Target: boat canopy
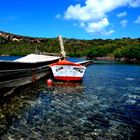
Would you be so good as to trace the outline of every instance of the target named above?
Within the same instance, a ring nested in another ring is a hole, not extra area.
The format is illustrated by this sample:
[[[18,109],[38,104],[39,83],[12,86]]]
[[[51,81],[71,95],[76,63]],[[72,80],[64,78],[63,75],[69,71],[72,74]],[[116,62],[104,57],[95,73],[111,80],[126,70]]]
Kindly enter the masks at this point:
[[[51,64],[50,66],[59,65],[68,65],[77,66],[81,66],[81,65],[76,63],[65,60],[61,60],[61,61]]]
[[[61,58],[60,57],[54,56],[40,55],[32,54],[30,54],[28,55],[18,59],[14,60],[16,62],[20,62],[24,63],[22,62],[27,63],[34,63],[43,62],[56,60]]]

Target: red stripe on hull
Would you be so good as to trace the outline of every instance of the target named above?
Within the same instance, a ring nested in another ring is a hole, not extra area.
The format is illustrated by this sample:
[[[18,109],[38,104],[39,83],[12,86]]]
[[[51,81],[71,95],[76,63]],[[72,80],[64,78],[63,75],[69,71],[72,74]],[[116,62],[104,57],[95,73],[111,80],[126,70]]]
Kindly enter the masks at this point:
[[[79,81],[83,78],[82,77],[78,77],[66,76],[54,76],[54,78],[58,80],[69,81]]]

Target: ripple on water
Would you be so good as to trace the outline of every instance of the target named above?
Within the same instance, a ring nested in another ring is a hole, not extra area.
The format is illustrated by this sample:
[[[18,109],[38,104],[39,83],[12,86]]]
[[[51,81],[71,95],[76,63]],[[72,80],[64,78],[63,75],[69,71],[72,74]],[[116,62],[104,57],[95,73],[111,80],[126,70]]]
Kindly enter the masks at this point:
[[[131,81],[135,80],[135,78],[125,78],[126,80]]]

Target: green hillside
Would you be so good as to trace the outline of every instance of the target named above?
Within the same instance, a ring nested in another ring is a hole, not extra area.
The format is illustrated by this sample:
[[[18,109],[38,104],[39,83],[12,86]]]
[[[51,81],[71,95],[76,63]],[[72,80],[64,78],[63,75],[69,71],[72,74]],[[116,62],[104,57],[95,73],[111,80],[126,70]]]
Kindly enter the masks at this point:
[[[105,40],[101,39],[85,40],[73,39],[63,38],[65,48],[65,52],[66,50],[68,56],[73,57],[87,57],[91,59],[91,58],[104,57],[108,57],[112,59],[119,60],[117,61],[122,60],[127,62],[140,63],[140,38],[133,39],[131,38],[125,38],[110,40],[112,39],[107,39]],[[12,35],[11,34],[7,37],[3,36],[0,36],[0,55],[26,55],[30,53],[34,53],[37,48],[40,52],[55,53],[59,53],[60,51],[59,42],[57,38],[35,38],[20,36]]]

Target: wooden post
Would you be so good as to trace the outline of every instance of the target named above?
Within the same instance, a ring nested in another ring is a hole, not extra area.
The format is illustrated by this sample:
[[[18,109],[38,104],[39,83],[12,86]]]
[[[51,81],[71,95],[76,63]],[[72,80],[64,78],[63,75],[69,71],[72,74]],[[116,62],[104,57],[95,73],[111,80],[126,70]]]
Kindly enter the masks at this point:
[[[60,45],[61,53],[61,57],[65,57],[64,58],[66,57],[66,52],[64,50],[64,46],[62,38],[62,36],[60,35],[58,36]]]
[[[32,81],[34,84],[37,80],[37,76],[35,70],[36,69],[32,69]]]

